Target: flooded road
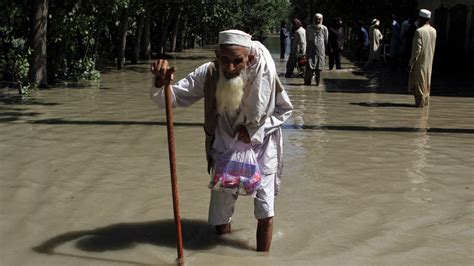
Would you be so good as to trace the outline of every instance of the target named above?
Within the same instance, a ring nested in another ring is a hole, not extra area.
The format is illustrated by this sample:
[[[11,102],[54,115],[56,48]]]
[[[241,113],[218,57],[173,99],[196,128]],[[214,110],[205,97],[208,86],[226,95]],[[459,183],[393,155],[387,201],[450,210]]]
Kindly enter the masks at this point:
[[[302,79],[283,79],[295,108],[293,115],[284,127],[284,175],[282,190],[277,199],[273,241],[270,254],[264,255],[255,253],[256,220],[253,215],[253,200],[243,197],[238,200],[231,235],[219,240],[206,222],[209,196],[204,154],[203,101],[190,107],[175,109],[175,137],[186,265],[472,265],[474,245],[473,171],[474,165],[474,98],[432,96],[429,109],[415,109],[413,97],[384,85],[383,80],[369,79],[346,60],[342,71],[324,71],[322,86],[302,86]],[[126,67],[125,71],[112,71],[102,74],[101,83],[91,87],[77,88],[56,88],[33,92],[29,99],[15,98],[15,91],[3,90],[0,101],[0,265],[173,265],[176,254],[164,111],[153,105],[148,95],[152,77],[147,64]],[[170,62],[179,68],[177,78],[181,78],[199,65],[213,58],[212,50],[195,50],[180,54]],[[284,62],[276,61],[279,72],[284,73]],[[272,50],[278,59],[278,48]]]

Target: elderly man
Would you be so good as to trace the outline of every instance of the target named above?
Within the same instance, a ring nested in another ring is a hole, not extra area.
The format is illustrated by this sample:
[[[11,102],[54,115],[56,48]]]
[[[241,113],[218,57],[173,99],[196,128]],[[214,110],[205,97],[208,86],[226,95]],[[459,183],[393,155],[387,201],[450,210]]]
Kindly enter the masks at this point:
[[[257,240],[257,251],[269,251],[272,238],[274,207],[274,198],[279,188],[282,163],[282,139],[281,126],[290,116],[293,108],[286,92],[278,79],[275,64],[269,51],[259,42],[251,40],[251,36],[239,30],[227,30],[219,33],[219,47],[216,53],[216,60],[202,65],[171,87],[174,101],[173,106],[188,106],[204,97],[204,129],[206,136],[206,151],[208,162],[208,171],[214,167],[216,162],[224,153],[230,149],[234,138],[246,143],[250,143],[257,156],[257,160],[262,174],[262,186],[258,189],[254,199],[254,215],[258,221],[256,234]],[[212,190],[209,211],[209,223],[216,226],[217,234],[224,234],[232,232],[230,224],[233,213],[237,195],[226,191]],[[168,63],[164,60],[152,62],[151,71],[156,76],[155,83],[150,92],[153,100],[161,107],[165,105],[163,85],[166,77],[172,74],[173,70],[168,68]]]
[[[413,93],[415,100],[415,105],[420,108],[428,105],[429,101],[431,81],[432,66],[436,41],[436,30],[429,25],[431,14],[430,10],[422,9],[419,12],[418,22],[419,20],[419,27],[415,32],[412,43],[411,57],[409,63],[409,79],[408,90]]]
[[[322,69],[325,63],[326,51],[325,49],[328,44],[328,31],[327,27],[322,24],[323,19],[323,15],[317,12],[314,16],[314,23],[308,26],[306,32],[307,46],[306,55],[308,62],[306,65],[304,77],[304,85],[310,85],[314,74],[315,76],[316,85],[319,85]]]

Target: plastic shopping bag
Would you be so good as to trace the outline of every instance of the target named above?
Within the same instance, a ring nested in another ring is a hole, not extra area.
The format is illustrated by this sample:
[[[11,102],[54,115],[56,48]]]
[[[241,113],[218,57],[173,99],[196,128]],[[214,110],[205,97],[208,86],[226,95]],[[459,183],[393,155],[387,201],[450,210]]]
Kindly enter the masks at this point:
[[[214,189],[231,190],[234,194],[247,195],[255,195],[255,192],[260,188],[262,179],[255,153],[252,148],[251,144],[247,144],[240,141],[236,141],[232,148],[232,150],[225,154],[216,162],[211,179],[210,188]]]

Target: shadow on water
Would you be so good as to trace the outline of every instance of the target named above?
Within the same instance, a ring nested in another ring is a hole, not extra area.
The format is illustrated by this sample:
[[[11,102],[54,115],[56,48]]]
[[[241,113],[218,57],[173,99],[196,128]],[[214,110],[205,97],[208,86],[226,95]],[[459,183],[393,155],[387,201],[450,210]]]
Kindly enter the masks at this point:
[[[61,105],[58,103],[54,103],[42,102],[35,100],[35,98],[29,96],[23,95],[15,95],[0,93],[0,103],[8,105],[35,105],[50,106]]]
[[[173,248],[177,246],[175,221],[173,219],[136,223],[120,223],[89,230],[75,231],[67,232],[54,237],[32,248],[35,252],[52,255],[62,255],[85,258],[102,260],[104,259],[85,256],[80,256],[56,252],[55,249],[64,244],[74,241],[74,247],[82,251],[89,252],[98,252],[113,251],[131,249],[138,244],[148,244]],[[218,245],[224,245],[239,249],[252,250],[253,248],[246,243],[238,240],[217,236],[213,226],[209,225],[206,221],[197,220],[181,219],[182,230],[183,248],[190,250],[208,250],[213,248]],[[114,262],[131,263],[126,261],[114,260]],[[131,262],[135,264],[148,265],[145,263]]]
[[[365,72],[364,72],[360,70],[355,70],[350,72],[353,73],[351,74],[358,76],[365,76]]]
[[[372,70],[364,69],[364,63],[355,62],[354,55],[346,53],[345,56],[357,69],[353,70],[352,74],[356,76],[365,76],[369,80],[357,80],[362,83],[359,87],[363,89],[368,81],[376,89],[368,92],[382,93],[398,93],[407,94],[408,74],[405,70],[396,70],[390,69],[389,65],[382,64],[377,68]],[[457,71],[453,73],[433,70],[431,78],[431,90],[430,95],[435,96],[460,97],[474,97],[474,89],[472,85],[474,82],[474,77],[469,71],[469,69],[456,69]],[[337,92],[345,92],[343,89]],[[367,92],[362,89],[361,93]]]
[[[413,108],[417,108],[415,104],[398,103],[380,102],[361,102],[359,103],[349,103],[352,105],[356,105],[368,107],[404,107]]]
[[[343,93],[375,93],[398,94],[408,94],[406,90],[392,86],[385,86],[381,85],[379,80],[373,79],[338,79],[324,78],[325,87],[327,92],[332,93],[332,92]]]
[[[0,106],[0,111],[16,111],[18,112],[25,111],[28,109],[20,108],[12,107],[8,107]]]
[[[36,112],[32,112],[12,111],[8,111],[4,112],[3,113],[2,108],[0,108],[0,123],[3,122],[11,122],[19,120],[22,117],[32,117],[42,114],[40,113]]]
[[[317,130],[345,131],[357,131],[380,132],[407,132],[409,133],[414,132],[437,133],[449,133],[470,134],[474,134],[474,129],[464,128],[423,128],[401,127],[374,127],[368,126],[334,125],[299,125],[295,124],[291,125],[287,124],[283,124],[282,128],[287,129],[294,129]]]
[[[23,95],[12,95],[0,93],[0,104],[5,104],[5,106],[0,106],[0,123],[5,122],[11,122],[16,121],[23,117],[34,117],[42,114],[38,112],[28,112],[25,108],[8,107],[6,106],[16,105],[20,105],[24,106],[31,105],[36,105],[51,106],[60,105],[57,103],[47,103],[38,101],[31,97]]]
[[[328,125],[310,125],[306,124],[302,125],[294,124],[284,124],[281,128],[288,129],[297,129],[320,130],[358,131],[375,131],[398,132],[417,132],[440,133],[459,133],[474,134],[474,129],[454,128],[422,128],[400,127],[378,127],[362,126]],[[134,125],[157,126],[166,126],[166,122],[156,121],[122,121],[100,120],[93,120],[89,121],[85,120],[74,120],[52,119],[47,119],[43,120],[37,120],[29,121],[29,123],[36,124],[65,125]],[[175,122],[173,126],[180,127],[202,127],[204,123],[180,122]]]
[[[127,66],[126,69],[128,71],[134,71],[134,72],[147,74],[151,72],[150,71],[149,68],[136,66]]]
[[[304,84],[303,82],[299,83],[289,82],[288,83],[284,83],[284,85],[291,86],[305,86],[307,87],[312,85],[304,85]],[[314,84],[313,84],[314,86],[316,85]]]
[[[35,124],[61,125],[153,125],[166,126],[167,124],[166,122],[154,121],[133,121],[115,120],[117,121],[111,120],[65,120],[60,118],[58,119],[51,119],[37,120],[29,121],[30,123]],[[203,127],[205,123],[181,122],[174,122],[174,126],[181,127],[179,126],[186,127]]]
[[[407,90],[407,86],[402,80],[399,74],[391,77],[387,73],[379,75],[367,74],[360,71],[352,71],[353,74],[357,76],[366,76],[368,79],[324,78],[324,80],[326,87],[326,91],[330,93],[334,92],[343,93],[369,93],[392,94],[403,94],[412,95]],[[474,97],[474,90],[471,88],[473,84],[467,85],[460,85],[450,84],[446,82],[442,85],[440,80],[437,85],[433,85],[431,91],[431,96],[462,97]]]

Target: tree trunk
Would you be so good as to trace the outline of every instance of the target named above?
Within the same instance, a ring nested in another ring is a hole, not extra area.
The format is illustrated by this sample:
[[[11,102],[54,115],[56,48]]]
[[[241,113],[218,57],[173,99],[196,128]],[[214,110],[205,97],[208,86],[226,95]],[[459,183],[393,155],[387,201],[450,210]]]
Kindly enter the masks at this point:
[[[173,13],[173,9],[170,9],[168,13],[167,11],[167,15],[163,16],[162,26],[161,33],[161,43],[157,52],[160,54],[160,55],[165,53],[166,49],[166,44],[168,37],[169,27],[171,23],[171,18],[174,14]]]
[[[141,13],[138,18],[137,29],[136,31],[135,42],[132,54],[131,62],[132,64],[136,64],[138,60],[141,46],[141,41],[142,37],[143,27],[145,15],[144,13]]]
[[[119,32],[117,50],[117,69],[122,69],[124,66],[124,61],[126,45],[126,37],[128,26],[128,8],[127,8],[122,11],[122,16],[121,18]]]
[[[173,30],[171,39],[171,43],[170,52],[176,52],[177,39],[178,35],[178,28],[179,26],[181,13],[179,12],[176,18],[176,19]]]
[[[54,65],[50,69],[54,75],[54,79],[56,79],[56,77],[63,78],[67,71],[67,64],[65,63],[66,59],[67,49],[67,39],[64,39],[54,44],[54,48],[53,55],[49,54],[50,59],[52,58],[53,62],[50,61],[49,65]]]
[[[98,51],[100,39],[101,27],[102,26],[100,22],[98,22],[97,25],[95,34],[95,38],[93,50],[93,56],[95,64],[97,64],[98,56]]]
[[[31,39],[30,45],[33,50],[32,63],[30,66],[29,74],[29,78],[30,82],[36,84],[40,87],[47,87],[47,28],[48,6],[48,0],[34,0],[32,8]]]
[[[182,26],[182,30],[178,32],[178,38],[177,47],[177,51],[182,51],[186,46],[186,35],[187,29],[186,31],[187,20],[187,16],[184,16],[184,20]]]
[[[141,50],[142,59],[146,60],[150,60],[151,56],[150,34],[150,27],[151,23],[150,16],[150,10],[148,7],[145,12],[144,23],[142,35]]]
[[[159,26],[156,27],[159,29],[158,34],[155,34],[156,37],[157,35],[156,48],[154,49],[159,57],[161,55],[163,54],[163,45],[164,41],[162,41],[166,38],[165,36],[164,27],[163,25],[165,21],[166,16],[164,13],[160,19]]]

